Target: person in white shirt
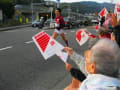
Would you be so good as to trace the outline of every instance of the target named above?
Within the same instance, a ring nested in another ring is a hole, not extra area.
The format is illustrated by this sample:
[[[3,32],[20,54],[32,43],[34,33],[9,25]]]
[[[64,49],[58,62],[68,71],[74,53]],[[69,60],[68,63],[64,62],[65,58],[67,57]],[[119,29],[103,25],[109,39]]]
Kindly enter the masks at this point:
[[[120,79],[118,77],[119,70],[120,62],[119,64],[120,54],[120,50],[117,44],[110,40],[106,39],[102,39],[98,41],[92,48],[92,49],[85,52],[85,66],[86,70],[88,73],[88,75],[86,79],[82,82],[80,88],[79,86],[79,90],[120,90]]]

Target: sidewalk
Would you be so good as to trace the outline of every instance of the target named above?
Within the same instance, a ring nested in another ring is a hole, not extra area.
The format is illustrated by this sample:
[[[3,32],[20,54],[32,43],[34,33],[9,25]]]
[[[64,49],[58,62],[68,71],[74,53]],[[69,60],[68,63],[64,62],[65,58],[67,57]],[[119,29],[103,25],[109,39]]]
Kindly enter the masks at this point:
[[[31,24],[23,24],[25,25],[14,26],[2,28],[0,28],[0,31],[4,31],[11,30],[19,28],[22,28],[31,26]]]

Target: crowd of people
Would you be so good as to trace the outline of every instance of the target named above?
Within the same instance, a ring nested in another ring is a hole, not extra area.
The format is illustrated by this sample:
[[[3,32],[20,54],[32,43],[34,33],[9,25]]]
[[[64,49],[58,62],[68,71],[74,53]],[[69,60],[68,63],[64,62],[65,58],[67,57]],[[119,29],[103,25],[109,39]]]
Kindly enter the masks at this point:
[[[55,22],[56,20],[55,29],[55,30],[53,34],[53,38],[56,39],[56,37],[60,34],[65,42],[67,46],[64,50],[67,52],[71,59],[72,60],[77,64],[78,68],[74,68],[71,64],[67,63],[65,64],[66,68],[66,70],[70,72],[73,78],[72,79],[72,83],[67,86],[64,90],[120,90],[120,27],[119,20],[117,20],[117,18],[116,14],[111,14],[110,12],[106,15],[108,16],[101,17],[101,19],[99,25],[98,35],[94,37],[92,37],[90,36],[88,43],[87,49],[84,53],[84,56],[81,55],[75,52],[72,48],[68,47],[68,42],[65,37],[64,30],[63,32],[64,25],[63,27],[64,22],[63,18],[61,15],[61,11],[62,10],[58,9],[56,11],[56,17]]]

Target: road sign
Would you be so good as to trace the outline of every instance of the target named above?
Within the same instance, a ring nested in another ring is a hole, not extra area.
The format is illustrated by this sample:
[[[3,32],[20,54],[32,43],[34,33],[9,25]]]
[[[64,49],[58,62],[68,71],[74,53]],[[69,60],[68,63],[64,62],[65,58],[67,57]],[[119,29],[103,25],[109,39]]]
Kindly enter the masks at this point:
[[[0,9],[0,21],[4,20],[3,19],[2,9],[1,11]]]
[[[58,2],[60,2],[60,0],[55,0]]]

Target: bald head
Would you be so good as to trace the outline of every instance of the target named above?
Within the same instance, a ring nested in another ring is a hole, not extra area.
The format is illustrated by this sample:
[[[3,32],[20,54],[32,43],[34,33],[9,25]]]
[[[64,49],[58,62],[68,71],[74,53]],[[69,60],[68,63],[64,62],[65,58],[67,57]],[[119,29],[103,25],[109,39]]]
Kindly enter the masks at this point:
[[[92,56],[91,61],[95,62],[96,68],[96,72],[99,74],[103,74],[109,76],[116,77],[117,74],[119,69],[118,66],[119,68],[118,64],[119,65],[120,54],[120,50],[117,44],[110,40],[106,39],[102,39],[100,40],[92,47],[91,52]]]

